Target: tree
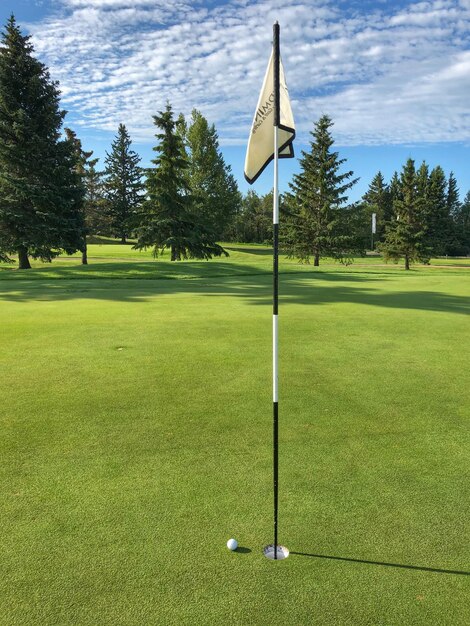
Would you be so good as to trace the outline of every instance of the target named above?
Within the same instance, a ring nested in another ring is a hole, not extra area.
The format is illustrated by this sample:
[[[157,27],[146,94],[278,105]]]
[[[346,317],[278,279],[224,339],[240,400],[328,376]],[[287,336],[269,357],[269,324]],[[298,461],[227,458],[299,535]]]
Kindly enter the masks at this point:
[[[327,255],[342,260],[346,254],[358,248],[357,238],[347,230],[348,214],[344,205],[348,202],[346,193],[359,179],[352,179],[353,172],[349,171],[342,173],[338,172],[347,159],[340,159],[338,153],[331,150],[334,142],[330,130],[333,124],[331,118],[324,114],[315,125],[310,144],[310,152],[302,151],[302,156],[300,160],[301,172],[295,176],[290,185],[294,201],[291,205],[291,214],[284,229],[283,242],[290,256],[294,256],[305,262],[309,262],[310,257],[314,256],[314,265],[318,267],[321,256]]]
[[[128,132],[124,124],[119,124],[117,135],[112,144],[111,153],[106,153],[105,164],[105,189],[108,202],[108,211],[114,233],[121,239],[121,243],[125,244],[135,222],[135,218],[143,199],[142,194],[144,186],[142,179],[142,170],[139,164],[141,159],[131,148],[132,143]]]
[[[33,57],[34,50],[29,37],[22,35],[13,15],[9,20],[3,33],[0,49],[0,248],[3,259],[11,260],[10,255],[17,253],[20,269],[30,269],[29,257],[50,261],[62,251],[72,254],[82,246],[83,228],[80,208],[83,197],[83,188],[77,170],[73,143],[69,139],[61,137],[61,128],[65,113],[59,107],[59,95],[58,84],[52,81],[46,67]]]
[[[161,131],[156,134],[159,143],[154,149],[158,155],[152,162],[156,167],[148,169],[146,182],[147,198],[140,212],[140,225],[137,230],[138,242],[135,247],[139,249],[153,247],[155,257],[168,248],[171,252],[171,260],[175,261],[187,258],[199,258],[208,259],[213,256],[228,255],[215,241],[215,234],[194,210],[193,198],[190,194],[187,173],[189,165],[185,151],[182,137],[176,126],[171,105],[167,103],[165,111],[161,111],[154,118],[154,124]]]
[[[112,225],[110,216],[109,205],[106,199],[103,180],[102,173],[95,168],[100,159],[96,158],[88,161],[85,179],[85,186],[86,190],[84,210],[85,214],[85,224],[87,234],[104,235],[112,235]]]
[[[437,166],[431,172],[429,179],[426,202],[426,223],[427,231],[426,235],[427,243],[433,256],[439,256],[445,254],[454,239],[452,219],[449,213],[450,208],[447,197],[447,183],[445,173],[441,167]]]
[[[367,191],[362,198],[363,206],[368,226],[371,227],[372,214],[376,213],[376,232],[375,239],[378,243],[383,239],[385,232],[385,224],[390,221],[393,210],[389,186],[385,182],[384,178],[380,170],[372,180]]]
[[[250,189],[242,199],[240,207],[226,232],[226,240],[248,243],[265,243],[272,242],[272,212],[273,194],[270,192],[264,196],[259,196],[255,191]]]
[[[453,255],[468,255],[470,252],[470,190],[466,195],[463,202],[453,206],[452,218],[454,226],[454,231],[455,237],[454,241],[450,247],[449,253]]]
[[[86,185],[87,167],[89,163],[89,160],[93,153],[93,151],[84,151],[82,145],[81,141],[77,136],[75,132],[69,128],[65,128],[65,134],[73,149],[75,160],[75,173],[79,176],[82,187],[82,194],[81,205],[76,207],[81,213],[81,225],[83,226],[83,230],[81,240],[82,244],[81,248],[82,256],[82,264],[88,264],[87,255],[87,247],[85,217],[85,209],[86,197],[85,199]]]
[[[430,255],[426,240],[425,209],[423,198],[418,192],[418,179],[413,159],[409,159],[403,168],[400,179],[400,188],[394,200],[393,208],[395,217],[386,228],[386,234],[384,242],[377,247],[383,253],[386,260],[390,259],[397,262],[401,258],[405,258],[405,269],[409,271],[411,262],[418,260],[424,262],[429,262]],[[423,171],[421,171],[421,186],[423,181]]]
[[[229,166],[225,162],[219,147],[218,136],[214,125],[209,126],[206,118],[199,111],[193,109],[190,126],[187,130],[180,119],[179,128],[184,135],[189,160],[188,175],[189,187],[194,203],[194,210],[209,227],[217,238],[222,237],[228,225],[238,211],[241,199],[237,184]]]

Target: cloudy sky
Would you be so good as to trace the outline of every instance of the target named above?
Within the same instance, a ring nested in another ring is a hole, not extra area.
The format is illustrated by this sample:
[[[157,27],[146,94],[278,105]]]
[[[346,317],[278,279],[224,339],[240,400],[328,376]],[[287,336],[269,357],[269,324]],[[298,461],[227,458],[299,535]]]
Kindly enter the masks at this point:
[[[339,152],[361,179],[352,198],[361,194],[379,168],[388,178],[409,157],[456,172],[462,193],[470,189],[470,0],[433,0],[422,2],[403,0],[194,0],[0,0],[0,18],[3,24],[12,10],[23,29],[32,34],[37,56],[50,67],[52,77],[60,81],[63,105],[69,112],[66,124],[77,130],[85,145],[102,158],[120,122],[126,123],[146,166],[152,156],[153,133],[152,117],[169,99],[175,110],[188,114],[196,106],[217,127],[226,160],[230,163],[244,191],[243,164],[246,141],[270,51],[273,21],[278,20],[281,26],[281,51],[298,131],[297,152],[306,147],[314,121],[325,112],[335,120],[334,135]],[[281,175],[283,188],[298,166],[296,162],[283,161]],[[260,193],[268,190],[272,181],[268,170],[254,186]]]

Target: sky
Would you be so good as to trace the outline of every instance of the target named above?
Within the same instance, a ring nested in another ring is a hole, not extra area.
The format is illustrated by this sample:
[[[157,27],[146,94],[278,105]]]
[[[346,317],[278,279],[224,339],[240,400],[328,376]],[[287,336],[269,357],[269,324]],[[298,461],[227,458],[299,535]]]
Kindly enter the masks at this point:
[[[62,107],[68,111],[65,124],[76,131],[86,149],[93,149],[101,164],[120,123],[126,124],[144,166],[150,165],[155,131],[152,117],[170,101],[175,111],[189,116],[193,108],[200,110],[217,129],[222,151],[243,192],[249,190],[243,176],[246,143],[270,53],[273,23],[278,19],[281,29],[281,53],[297,129],[296,155],[307,149],[314,123],[323,113],[332,116],[335,148],[346,161],[342,171],[351,170],[361,179],[350,193],[352,202],[360,198],[379,169],[388,180],[411,156],[419,165],[423,159],[432,167],[438,164],[455,174],[463,197],[470,188],[470,0],[432,0],[419,2],[404,0],[139,0],[0,0],[0,21],[3,25],[13,11],[22,30],[32,35],[36,56],[49,67],[52,78],[60,82]],[[280,188],[283,192],[299,166],[297,158],[280,162]],[[252,186],[259,193],[267,193],[272,186],[272,165]]]

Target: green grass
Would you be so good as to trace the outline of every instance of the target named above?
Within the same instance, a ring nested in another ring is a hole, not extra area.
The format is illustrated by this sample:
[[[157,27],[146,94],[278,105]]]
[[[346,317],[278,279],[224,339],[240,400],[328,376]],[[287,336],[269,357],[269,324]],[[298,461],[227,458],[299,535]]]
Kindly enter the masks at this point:
[[[0,624],[7,626],[224,625],[465,625],[470,622],[469,481],[469,270],[465,267],[417,267],[410,272],[369,257],[348,268],[330,262],[316,269],[283,259],[281,264],[280,493],[280,540],[294,552],[286,562],[273,563],[262,558],[262,545],[271,542],[271,258],[261,246],[232,246],[230,259],[173,264],[121,245],[89,246],[90,265],[82,268],[75,259],[57,259],[53,264],[22,272],[5,266],[0,269],[0,528]],[[247,550],[231,554],[224,546],[231,535]]]

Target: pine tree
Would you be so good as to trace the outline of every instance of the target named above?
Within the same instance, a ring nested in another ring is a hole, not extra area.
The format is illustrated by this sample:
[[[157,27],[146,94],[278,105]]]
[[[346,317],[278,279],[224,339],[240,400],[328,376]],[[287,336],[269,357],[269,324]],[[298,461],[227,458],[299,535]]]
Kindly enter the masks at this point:
[[[239,209],[241,199],[237,184],[229,166],[225,162],[219,147],[218,136],[214,125],[209,126],[206,118],[198,111],[193,109],[190,126],[186,130],[180,120],[179,128],[184,132],[189,161],[188,176],[190,192],[193,198],[195,211],[208,226],[217,238],[221,237],[232,219]]]
[[[231,229],[228,233],[228,239],[239,242],[250,243],[267,243],[272,240],[272,209],[273,197],[272,192],[260,197],[255,191],[250,189],[243,198],[241,204],[241,209],[237,214]]]
[[[391,200],[391,196],[389,187],[385,182],[384,178],[380,170],[372,180],[367,191],[362,198],[362,203],[369,230],[371,225],[372,214],[376,213],[376,233],[374,238],[376,242],[380,242],[383,238],[385,233],[385,224],[390,221],[393,209]]]
[[[117,135],[112,145],[111,153],[106,153],[105,164],[105,186],[109,215],[114,233],[121,239],[121,243],[125,244],[135,222],[136,215],[142,202],[144,185],[142,181],[142,170],[140,166],[140,157],[131,148],[132,143],[128,132],[124,124],[119,124]]]
[[[452,171],[449,176],[448,182],[447,193],[447,211],[449,215],[453,215],[458,212],[460,203],[459,198],[459,191],[455,177]]]
[[[57,83],[53,82],[46,67],[33,57],[34,50],[29,37],[23,36],[13,16],[9,20],[3,33],[0,49],[0,248],[3,259],[10,259],[11,254],[17,253],[20,269],[30,269],[29,257],[50,261],[62,251],[72,253],[81,248],[83,237],[83,226],[80,208],[83,197],[83,189],[76,168],[76,161],[72,142],[61,138],[61,128],[65,112],[59,108],[59,92]]]
[[[158,155],[152,162],[156,167],[148,169],[146,185],[147,196],[140,213],[140,226],[137,231],[138,235],[138,242],[135,247],[139,249],[153,247],[155,257],[168,248],[171,252],[171,260],[175,261],[188,258],[199,258],[208,259],[213,256],[228,255],[215,241],[215,235],[195,212],[188,182],[188,172],[189,164],[184,148],[183,140],[173,116],[172,106],[168,103],[165,110],[154,116],[154,122],[159,131],[156,136],[160,143],[154,148]]]
[[[429,180],[426,209],[427,243],[433,256],[439,256],[445,254],[449,246],[453,240],[453,227],[451,218],[449,214],[449,207],[447,201],[447,183],[445,173],[441,167],[437,166],[431,172]]]
[[[401,200],[402,196],[400,178],[397,171],[395,171],[392,177],[389,185],[390,201],[390,213],[388,217],[389,218],[384,221],[389,222],[395,219],[394,210],[394,206],[397,200]]]
[[[450,249],[449,253],[453,255],[468,255],[470,252],[470,190],[466,195],[463,202],[453,208],[452,217],[454,227],[455,239]]]
[[[111,219],[109,215],[109,204],[106,199],[102,172],[98,171],[96,168],[99,158],[89,160],[86,170],[85,183],[86,192],[85,199],[85,224],[87,234],[102,235],[112,235],[112,226]]]
[[[395,218],[386,228],[386,234],[384,242],[377,247],[384,255],[385,259],[397,261],[401,258],[405,258],[405,269],[409,271],[411,262],[418,260],[424,262],[429,262],[430,255],[426,240],[425,207],[422,194],[422,187],[424,170],[422,170],[420,180],[421,196],[418,191],[418,178],[413,159],[409,159],[403,168],[400,179],[400,186],[396,194],[393,205]]]
[[[296,257],[305,262],[309,262],[311,256],[314,256],[314,265],[318,267],[321,256],[328,255],[338,259],[343,259],[346,253],[355,251],[358,246],[356,236],[347,231],[349,217],[344,206],[347,202],[347,192],[359,179],[352,179],[353,172],[338,173],[345,160],[339,158],[338,153],[331,150],[334,142],[330,130],[334,122],[325,114],[315,125],[310,144],[310,152],[302,151],[302,156],[300,160],[301,172],[295,176],[290,185],[295,201],[290,218],[286,221],[282,241],[290,256]]]
[[[65,128],[65,134],[73,149],[76,163],[75,167],[75,171],[79,177],[82,188],[82,196],[81,203],[78,209],[81,213],[81,223],[83,227],[81,253],[82,251],[82,264],[88,264],[87,253],[87,247],[85,217],[85,201],[87,168],[89,164],[89,160],[93,153],[93,151],[84,151],[82,145],[81,141],[77,136],[75,132],[69,128]]]

